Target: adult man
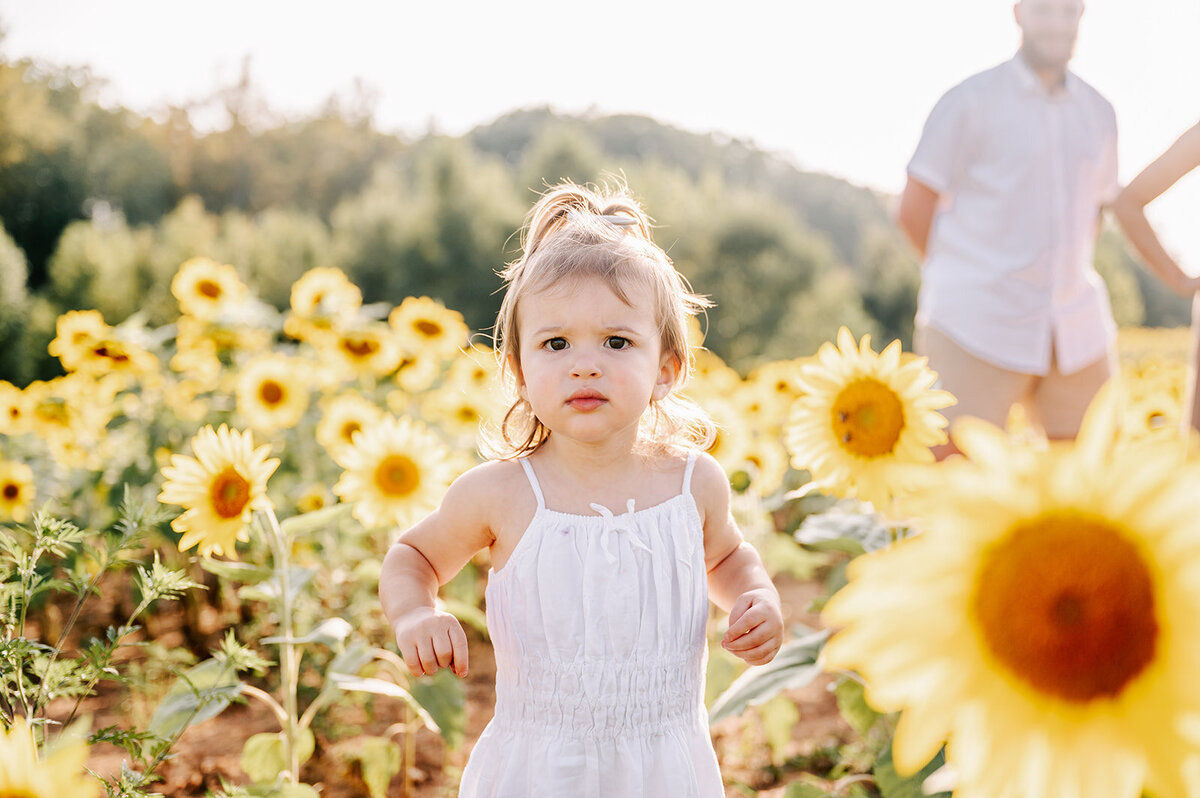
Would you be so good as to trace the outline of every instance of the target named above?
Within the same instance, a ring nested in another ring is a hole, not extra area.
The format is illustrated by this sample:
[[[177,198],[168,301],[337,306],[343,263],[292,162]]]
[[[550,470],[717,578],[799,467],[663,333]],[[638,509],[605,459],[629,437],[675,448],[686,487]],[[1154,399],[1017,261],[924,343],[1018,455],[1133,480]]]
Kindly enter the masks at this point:
[[[1022,36],[1020,50],[1012,60],[971,77],[946,93],[932,111],[908,170],[908,181],[900,202],[897,222],[924,259],[916,325],[915,347],[958,400],[947,416],[972,415],[1003,426],[1013,403],[1021,403],[1051,439],[1074,438],[1090,399],[1115,370],[1115,330],[1107,290],[1091,264],[1101,209],[1118,194],[1115,114],[1109,102],[1068,70],[1083,9],[1081,0],[1018,0],[1013,11]],[[936,452],[941,457],[954,451],[952,444]]]

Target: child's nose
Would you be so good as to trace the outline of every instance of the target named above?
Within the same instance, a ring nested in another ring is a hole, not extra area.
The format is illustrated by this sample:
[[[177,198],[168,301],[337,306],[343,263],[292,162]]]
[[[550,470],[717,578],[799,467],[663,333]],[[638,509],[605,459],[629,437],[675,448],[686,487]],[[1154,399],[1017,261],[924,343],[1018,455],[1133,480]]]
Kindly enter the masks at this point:
[[[596,377],[600,375],[600,368],[594,359],[586,356],[576,360],[572,369],[572,376],[577,377]]]

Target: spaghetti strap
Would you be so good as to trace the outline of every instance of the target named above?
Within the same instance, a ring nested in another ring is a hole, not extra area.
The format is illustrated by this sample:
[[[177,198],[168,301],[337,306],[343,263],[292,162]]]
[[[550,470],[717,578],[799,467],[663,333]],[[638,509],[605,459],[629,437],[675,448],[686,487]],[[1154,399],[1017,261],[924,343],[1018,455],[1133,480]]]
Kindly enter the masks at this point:
[[[523,457],[519,459],[519,461],[524,470],[533,492],[536,498],[539,510],[545,510],[545,505],[544,498],[538,481],[532,467],[529,463],[527,458]]]
[[[686,494],[690,492],[690,484],[695,463],[696,457],[696,451],[691,451],[689,453],[684,475],[681,493]]]

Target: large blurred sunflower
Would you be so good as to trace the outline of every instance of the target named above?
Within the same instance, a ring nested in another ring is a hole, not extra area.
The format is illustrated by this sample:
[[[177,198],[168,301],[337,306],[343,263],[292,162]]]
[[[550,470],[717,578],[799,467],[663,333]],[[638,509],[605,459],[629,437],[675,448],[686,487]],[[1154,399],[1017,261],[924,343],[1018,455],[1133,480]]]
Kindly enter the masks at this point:
[[[408,351],[433,353],[442,356],[450,356],[466,345],[469,331],[460,313],[446,308],[442,303],[428,297],[407,297],[389,314],[388,322],[401,338],[401,345]]]
[[[236,558],[236,542],[249,540],[248,526],[254,510],[268,510],[273,506],[266,494],[267,481],[279,464],[279,459],[268,458],[269,445],[254,447],[252,433],[229,429],[224,424],[215,432],[211,425],[202,428],[190,442],[195,458],[178,454],[171,455],[171,464],[162,470],[165,481],[158,499],[162,503],[182,505],[186,511],[172,521],[172,528],[183,535],[178,545],[181,551],[196,545],[201,556],[223,555]]]
[[[1053,444],[1047,452],[1015,444],[1000,431],[966,418],[955,425],[955,440],[968,459],[947,463],[926,490],[921,534],[851,562],[850,583],[829,601],[824,618],[841,627],[824,652],[826,666],[857,670],[866,680],[869,701],[880,710],[902,712],[893,743],[893,758],[901,772],[916,772],[947,742],[947,758],[959,775],[957,795],[1020,798],[1138,798],[1144,791],[1157,796],[1197,796],[1198,782],[1185,785],[1186,773],[1197,774],[1197,743],[1182,736],[1200,714],[1200,639],[1193,630],[1200,613],[1200,472],[1184,463],[1180,442],[1118,441],[1113,431],[1114,412],[1090,413],[1076,445]]]
[[[406,526],[434,508],[454,476],[445,447],[435,434],[418,422],[388,416],[378,424],[356,435],[354,445],[336,454],[335,461],[345,470],[333,490],[343,501],[356,503],[353,514],[365,527]]]
[[[36,491],[32,471],[29,466],[19,462],[0,460],[0,519],[10,519],[22,524],[27,519],[36,497]]]
[[[307,365],[296,359],[278,354],[266,354],[253,359],[244,366],[238,376],[236,391],[237,410],[249,426],[260,431],[270,431],[294,427],[300,420],[309,405],[310,390]]]
[[[249,293],[233,266],[221,263],[205,257],[194,257],[183,263],[172,279],[171,291],[178,301],[182,312],[201,319],[213,319],[223,314],[246,299]]]
[[[91,798],[100,795],[99,781],[86,773],[85,767],[88,756],[88,747],[82,739],[76,739],[61,745],[40,757],[32,730],[24,718],[17,716],[8,730],[0,729],[0,796],[7,798]]]
[[[858,345],[845,327],[839,329],[837,345],[823,343],[816,356],[802,364],[796,383],[803,394],[792,406],[786,441],[794,467],[810,471],[815,484],[838,494],[851,494],[879,506],[910,484],[912,466],[934,461],[929,447],[946,441],[945,419],[937,410],[955,403],[948,392],[930,389],[937,376],[926,367],[926,359],[902,353],[899,341],[894,341],[877,355],[871,348],[868,335]]]

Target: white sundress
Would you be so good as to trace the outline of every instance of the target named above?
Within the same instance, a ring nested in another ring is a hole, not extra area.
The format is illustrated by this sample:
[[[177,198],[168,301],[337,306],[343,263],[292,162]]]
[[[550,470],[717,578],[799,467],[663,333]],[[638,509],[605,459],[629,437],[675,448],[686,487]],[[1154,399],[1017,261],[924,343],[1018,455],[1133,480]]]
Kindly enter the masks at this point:
[[[520,460],[537,500],[537,512],[503,569],[491,572],[486,590],[487,623],[497,663],[495,715],[478,740],[463,773],[459,798],[722,798],[724,792],[703,706],[708,600],[702,524],[690,487],[695,454],[688,457],[681,493],[655,506],[635,511],[632,499],[623,515],[593,503],[594,516],[549,510],[529,461]]]

